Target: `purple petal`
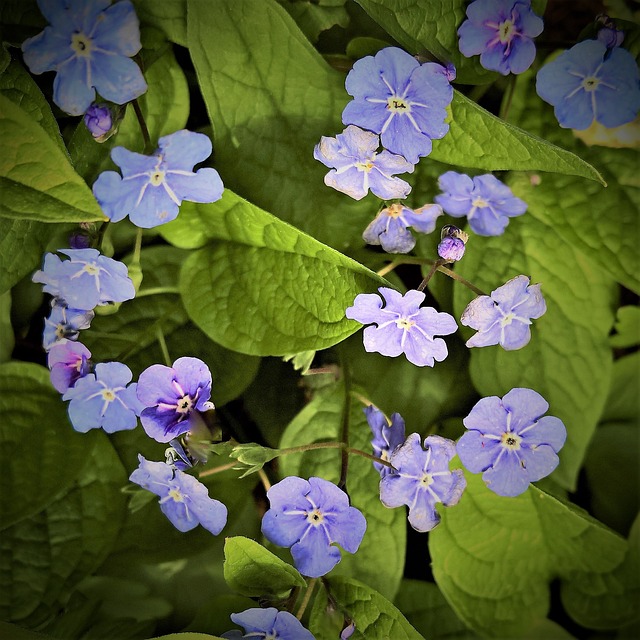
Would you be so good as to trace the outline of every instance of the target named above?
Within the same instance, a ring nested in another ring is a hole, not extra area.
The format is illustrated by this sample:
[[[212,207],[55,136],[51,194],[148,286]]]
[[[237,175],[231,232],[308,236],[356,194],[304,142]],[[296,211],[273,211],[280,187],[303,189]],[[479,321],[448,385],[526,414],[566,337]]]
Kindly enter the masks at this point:
[[[345,106],[342,115],[342,122],[346,125],[354,125],[365,128],[379,134],[384,124],[390,115],[386,107],[386,103],[373,103],[363,99],[354,99]]]
[[[339,544],[342,548],[351,553],[356,553],[364,536],[367,526],[365,517],[359,510],[354,507],[348,507],[343,511],[326,517],[327,526],[333,542]]]
[[[392,316],[388,316],[388,312],[382,311],[382,298],[377,294],[358,294],[355,299],[353,306],[347,308],[345,312],[346,317],[357,321],[363,324],[380,323],[387,321]]]
[[[403,330],[399,328],[394,324],[379,328],[372,326],[366,328],[363,333],[363,341],[366,352],[377,352],[385,356],[392,357],[396,357],[404,352],[404,348],[401,342],[402,338]]]
[[[566,429],[562,421],[558,418],[551,416],[544,416],[538,420],[535,424],[528,428],[523,429],[519,432],[525,444],[532,447],[543,445],[549,445],[556,453],[564,446],[567,436]]]
[[[324,181],[326,185],[333,188],[342,193],[344,193],[356,200],[360,200],[366,196],[369,188],[367,175],[354,167],[339,174],[336,170],[332,170],[325,175]]]
[[[519,451],[521,459],[521,463],[524,463],[529,482],[535,482],[549,475],[555,470],[559,463],[559,457],[550,445],[540,445],[532,448],[522,447]]]
[[[62,33],[53,29],[52,27],[47,27],[37,35],[24,41],[22,45],[22,49],[25,63],[33,74],[38,75],[47,71],[54,70],[68,59],[76,55],[70,47],[70,37],[71,33]]]
[[[492,396],[483,398],[476,403],[467,417],[463,421],[464,426],[468,429],[476,430],[484,434],[494,435],[500,437],[507,431],[507,412],[500,398],[496,396]]]
[[[430,233],[434,231],[436,226],[437,218],[443,214],[442,207],[436,204],[427,204],[415,210],[404,208],[403,213],[409,225],[417,231],[423,233]]]
[[[514,388],[503,397],[502,402],[505,409],[510,415],[510,430],[518,434],[525,428],[530,426],[548,411],[549,407],[548,403],[540,394],[533,390],[525,388]]]
[[[483,473],[483,479],[489,489],[499,495],[507,497],[515,497],[525,492],[529,486],[529,479],[528,472],[521,463],[517,455],[511,453],[505,452],[497,464]]]
[[[478,431],[471,430],[464,433],[457,443],[456,450],[462,464],[472,473],[479,473],[484,471],[493,465],[498,456],[502,448],[499,440],[493,439],[485,436]]]

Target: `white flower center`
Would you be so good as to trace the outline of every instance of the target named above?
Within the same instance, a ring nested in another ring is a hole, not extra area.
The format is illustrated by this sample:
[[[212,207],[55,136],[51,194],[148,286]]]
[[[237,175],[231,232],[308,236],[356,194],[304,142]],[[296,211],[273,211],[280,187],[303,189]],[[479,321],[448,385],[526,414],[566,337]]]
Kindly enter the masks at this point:
[[[416,324],[415,321],[411,320],[410,318],[400,317],[395,321],[398,328],[408,330]]]
[[[501,319],[500,322],[501,327],[509,326],[516,317],[516,315],[512,312],[510,312]]]
[[[420,481],[423,487],[425,487],[425,488],[429,486],[433,483],[433,478],[431,474],[425,472],[422,477]]]
[[[586,92],[591,92],[595,91],[600,83],[600,81],[597,77],[593,76],[589,76],[584,78],[582,82],[582,86]]]
[[[158,170],[156,170],[150,177],[150,183],[154,186],[160,186],[164,181],[165,172]]]
[[[484,199],[482,197],[478,196],[472,202],[472,206],[478,208],[483,208],[488,206],[488,202]]]
[[[502,446],[507,449],[514,451],[520,450],[520,445],[522,438],[516,434],[512,432],[506,432],[502,434],[501,442]]]
[[[517,32],[517,30],[514,24],[511,20],[506,20],[498,25],[498,35],[500,42],[504,44],[510,42],[511,40]]]
[[[390,96],[387,101],[387,109],[392,112],[401,114],[410,112],[410,103],[401,98],[397,96]]]
[[[116,399],[116,395],[114,391],[114,390],[106,388],[101,391],[101,394],[106,403],[114,401]]]
[[[307,520],[310,524],[314,526],[318,526],[322,524],[324,519],[322,512],[317,508],[310,512],[307,513]]]
[[[188,395],[184,395],[181,399],[179,399],[176,405],[176,409],[177,413],[187,414],[191,411],[193,406],[193,402],[192,398]]]
[[[92,276],[96,276],[99,274],[100,270],[99,266],[95,263],[88,263],[83,267],[83,271],[87,273]]]
[[[84,57],[91,57],[92,43],[91,39],[82,33],[73,33],[71,40],[71,48],[75,51],[77,56]]]
[[[175,502],[184,502],[185,498],[184,494],[180,492],[180,490],[176,488],[172,488],[168,493],[168,497],[169,497]]]
[[[358,170],[358,171],[365,172],[369,172],[373,169],[374,165],[372,161],[373,160],[369,160],[365,162],[357,162],[356,161],[355,166]]]

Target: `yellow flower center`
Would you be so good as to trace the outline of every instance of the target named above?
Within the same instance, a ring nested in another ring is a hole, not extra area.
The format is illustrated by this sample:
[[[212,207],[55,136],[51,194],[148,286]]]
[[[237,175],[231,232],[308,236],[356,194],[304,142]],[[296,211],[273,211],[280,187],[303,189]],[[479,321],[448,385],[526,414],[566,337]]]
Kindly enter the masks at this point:
[[[368,161],[363,163],[361,162],[356,163],[355,165],[358,170],[364,172],[369,172],[373,169],[374,165],[372,161],[368,159]]]
[[[95,263],[88,263],[83,267],[83,271],[87,273],[92,276],[96,276],[99,274],[100,270],[99,266]]]
[[[162,171],[156,170],[150,177],[150,183],[154,186],[158,186],[162,184],[164,180],[164,172]]]
[[[408,318],[400,317],[402,318],[399,318],[395,321],[398,328],[406,329],[407,330],[414,326],[416,323],[412,320]]]
[[[395,203],[387,207],[387,214],[389,217],[396,218],[400,217],[402,213],[403,205],[398,203]]]
[[[596,90],[601,80],[593,76],[583,78],[585,79],[582,82],[582,86],[587,92],[591,92]]]
[[[110,402],[114,401],[116,399],[116,395],[113,390],[109,389],[103,389],[101,392],[102,396],[105,401]]]
[[[472,202],[472,206],[478,208],[488,207],[488,202],[484,199],[483,198],[478,196]]]
[[[193,406],[193,402],[191,397],[189,395],[185,395],[177,402],[176,409],[177,413],[186,414],[190,412]]]
[[[512,39],[516,32],[516,28],[514,24],[511,20],[506,20],[499,24],[498,31],[499,39],[502,44],[509,42]]]
[[[307,513],[307,521],[314,526],[318,526],[323,523],[324,517],[320,510],[316,508],[314,511]]]
[[[173,488],[168,492],[168,496],[174,501],[177,502],[184,502],[184,500],[185,496],[177,488]]]
[[[520,445],[522,438],[516,434],[512,432],[504,432],[501,439],[501,444],[506,448],[516,451],[520,449]]]
[[[387,110],[397,113],[406,113],[410,111],[410,104],[403,99],[396,96],[390,96],[387,101]]]
[[[86,36],[82,33],[73,33],[71,40],[71,47],[76,53],[76,55],[83,57],[90,57],[92,48],[92,44],[91,39]]]

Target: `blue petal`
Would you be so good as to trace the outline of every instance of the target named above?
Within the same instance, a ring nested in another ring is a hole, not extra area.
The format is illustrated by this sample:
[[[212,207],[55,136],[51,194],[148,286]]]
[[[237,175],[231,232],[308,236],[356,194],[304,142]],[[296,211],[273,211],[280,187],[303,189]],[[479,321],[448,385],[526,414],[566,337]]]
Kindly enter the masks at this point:
[[[425,532],[432,530],[440,521],[440,517],[437,512],[435,507],[436,501],[430,492],[425,489],[420,488],[417,493],[415,501],[410,505],[409,510],[408,520],[410,524],[416,531]]]
[[[404,350],[401,342],[403,330],[399,328],[394,323],[385,327],[379,328],[372,326],[366,328],[363,333],[363,341],[366,352],[377,352],[389,357],[396,357],[403,353]]]
[[[505,452],[495,466],[484,472],[482,477],[488,488],[496,494],[507,497],[515,497],[525,492],[529,486],[530,483],[527,471],[521,464],[517,454]]]
[[[118,55],[110,55],[95,51],[91,58],[91,81],[102,97],[118,104],[124,104],[136,98],[146,92],[147,84],[138,65],[132,59]]]
[[[366,520],[364,516],[359,510],[354,507],[348,507],[347,509],[335,514],[327,515],[325,519],[332,541],[338,543],[342,548],[351,553],[356,553],[364,536],[367,526]]]
[[[245,628],[246,633],[270,631],[275,626],[278,610],[272,607],[264,609],[260,608],[252,608],[240,613],[234,613],[229,616],[232,622]]]
[[[135,428],[138,424],[135,412],[123,405],[117,400],[110,402],[101,425],[105,432],[109,434],[124,430],[130,430]],[[118,397],[122,394],[120,393]]]
[[[171,221],[175,219],[179,212],[179,205],[174,202],[162,185],[156,186],[149,184],[140,202],[133,210],[129,212],[129,217],[132,223],[141,228],[152,228]]]
[[[148,156],[130,151],[122,146],[118,146],[113,148],[110,154],[113,161],[121,170],[123,178],[126,179],[146,173],[153,173],[158,167],[160,160],[159,155]]]
[[[530,322],[524,323],[518,319],[514,319],[508,324],[502,327],[502,336],[499,343],[506,351],[517,350],[522,348],[530,342],[531,337]]]
[[[380,103],[374,103],[361,99],[357,99],[348,103],[343,111],[342,118],[343,125],[355,125],[367,129],[376,133],[380,133],[384,124],[391,114],[386,108],[386,104]]]
[[[508,64],[511,73],[516,74],[524,73],[533,63],[536,53],[536,47],[532,40],[528,38],[514,38],[511,44],[511,50],[508,57]]]
[[[496,396],[489,396],[478,401],[471,410],[467,417],[463,419],[463,423],[466,428],[479,431],[481,433],[494,435],[501,437],[507,430],[507,412],[502,403],[502,400]]]
[[[535,482],[551,474],[557,467],[559,463],[559,458],[553,448],[547,445],[540,445],[532,448],[526,447],[522,447],[519,451],[520,456],[525,466],[529,482]]]
[[[417,481],[415,477],[395,474],[389,474],[380,481],[380,499],[383,505],[388,508],[396,508],[413,502],[417,488]]]
[[[414,126],[407,115],[398,115],[391,120],[387,128],[381,135],[381,141],[383,146],[392,153],[402,155],[410,164],[416,164],[420,157],[426,156],[430,153],[432,148],[431,139]]]
[[[356,61],[347,75],[345,82],[345,87],[348,94],[354,97],[361,97],[359,98],[372,97],[385,99],[391,94],[381,78],[378,65],[372,56],[368,56]]]
[[[382,298],[377,294],[358,294],[354,300],[354,304],[346,309],[345,314],[347,318],[355,320],[364,324],[383,322],[389,318],[387,312],[382,311]]]
[[[88,59],[84,58],[74,57],[60,68],[54,80],[53,87],[53,100],[62,110],[71,115],[83,115],[92,103],[95,97],[95,92],[92,86],[89,86],[89,76]]]
[[[95,44],[103,50],[129,57],[135,56],[141,48],[139,22],[134,8],[130,0],[121,0],[107,7],[97,24],[92,36]]]
[[[506,45],[499,42],[485,49],[480,56],[480,63],[485,69],[499,72],[503,75],[508,75],[510,70],[509,61],[509,57],[506,53]]]
[[[296,568],[305,576],[310,577],[320,577],[326,574],[334,568],[341,560],[341,555],[339,549],[334,546],[330,546],[323,530],[321,526],[317,527],[309,526],[307,533],[302,541],[294,544],[291,548],[291,553],[293,557]]]
[[[192,132],[184,129],[159,139],[159,152],[163,157],[163,168],[168,170],[187,171],[191,172],[195,164],[202,162],[211,155],[212,149],[212,144],[210,138],[203,134]]]
[[[165,502],[160,504],[160,509],[170,521],[176,529],[182,532],[190,531],[199,525],[198,520],[192,512],[186,509],[185,503],[172,500],[168,500]]]
[[[457,453],[463,465],[472,473],[479,473],[484,471],[493,465],[502,448],[499,441],[488,437],[475,430],[469,430],[463,434],[457,443],[456,448]]]
[[[414,316],[413,320],[420,329],[431,338],[437,335],[448,335],[456,332],[458,328],[456,321],[451,315],[445,312],[438,312],[432,307],[424,307],[419,309],[418,316]]]
[[[412,228],[421,233],[430,233],[435,230],[437,218],[443,214],[443,208],[436,204],[427,204],[413,211],[406,208],[403,211],[405,219]]]
[[[518,434],[524,429],[532,426],[534,422],[544,415],[549,408],[549,404],[541,395],[532,389],[524,388],[514,388],[507,393],[503,398],[502,403],[511,416],[510,424],[511,430]]]
[[[212,168],[203,168],[194,173],[187,175],[176,174],[172,171],[168,171],[165,178],[166,182],[179,199],[202,203],[211,203],[221,199],[224,188],[222,181],[217,171]]]
[[[440,362],[444,360],[448,354],[448,350],[445,342],[442,338],[429,339],[414,329],[409,331],[405,339],[404,348],[404,352],[408,361],[417,366],[434,366],[434,360]]]
[[[498,345],[503,338],[503,332],[498,318],[494,323],[485,329],[480,330],[465,343],[468,348]]]
[[[482,236],[498,236],[502,234],[508,224],[508,218],[500,215],[498,211],[492,207],[481,207],[468,214],[468,220],[471,230],[475,233]]]
[[[209,497],[205,487],[202,485],[205,490],[204,495],[195,498],[192,492],[191,497],[191,510],[201,525],[207,530],[214,535],[218,535],[226,525],[228,513],[226,506],[219,501]]]
[[[145,407],[153,407],[162,402],[167,404],[171,404],[179,399],[179,394],[173,384],[175,377],[175,372],[173,368],[158,364],[155,364],[144,370],[139,376],[137,388],[137,397]]]
[[[461,317],[461,324],[483,332],[489,330],[502,316],[496,305],[490,296],[478,296],[467,305]]]
[[[65,0],[64,4],[67,5],[67,14],[66,18],[72,22],[75,29],[84,33],[88,36],[91,36],[97,22],[99,22],[100,14],[111,5],[111,0]]]
[[[201,396],[200,400],[208,400],[210,396],[210,390],[212,383],[212,378],[211,373],[207,365],[200,359],[193,357],[180,357],[173,364],[173,370],[175,373],[175,377],[183,391],[194,398],[199,389]]]
[[[629,52],[623,49],[616,48],[605,62],[599,74],[604,83],[597,88],[595,116],[597,121],[609,128],[620,126],[635,119],[640,108],[640,101],[639,70],[634,58]],[[608,88],[605,83],[614,87],[614,89]]]
[[[340,192],[344,193],[356,200],[360,200],[368,194],[368,185],[365,177],[365,173],[353,167],[339,174],[336,170],[332,170],[324,176],[324,181],[326,185],[335,189]]]
[[[412,56],[402,49],[395,47],[388,47],[379,51],[375,56],[375,61],[378,67],[380,74],[392,88],[397,95],[402,95],[412,73],[419,66],[419,62]]]
[[[369,174],[369,188],[373,194],[384,200],[403,198],[407,197],[411,190],[411,185],[402,179],[395,177],[390,177],[378,170],[376,165]]]
[[[567,435],[566,429],[563,423],[560,419],[553,416],[544,416],[529,428],[522,429],[519,434],[527,445],[531,447],[543,445],[549,445],[556,453],[564,446]]]
[[[469,57],[480,54],[487,48],[489,43],[495,38],[496,34],[495,29],[475,24],[468,20],[462,24],[458,30],[460,52],[466,57]]]
[[[24,56],[24,62],[32,73],[37,75],[47,71],[54,70],[60,65],[69,59],[75,57],[75,53],[70,46],[70,34],[62,33],[55,30],[51,27],[47,27],[42,32],[35,36],[24,41],[22,45],[22,49]]]

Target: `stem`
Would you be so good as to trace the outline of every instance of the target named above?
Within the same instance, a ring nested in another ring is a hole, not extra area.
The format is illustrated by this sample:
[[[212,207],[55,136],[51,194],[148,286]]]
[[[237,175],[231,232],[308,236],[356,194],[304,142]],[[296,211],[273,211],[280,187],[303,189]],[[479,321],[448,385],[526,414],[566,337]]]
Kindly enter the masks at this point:
[[[261,470],[258,470],[258,474],[265,490],[265,492],[268,492],[271,487],[271,484],[269,479],[263,469],[259,469]]]
[[[282,449],[279,449],[279,456],[320,449],[341,449],[346,450],[349,454],[358,455],[380,463],[393,469],[394,468],[389,462],[361,450],[353,448],[342,442],[323,442],[321,443],[315,443]]]
[[[517,79],[515,75],[511,75],[506,91],[500,111],[500,118],[507,121],[514,93],[516,82]]]
[[[354,398],[361,402],[366,407],[372,405],[376,408],[378,407],[369,399],[364,396],[358,392],[352,390],[351,394]]]
[[[383,277],[388,273],[392,271],[403,262],[401,260],[394,260],[391,262],[376,273],[381,277]]]
[[[167,287],[154,287],[146,289],[141,290],[136,294],[136,298],[155,295],[164,294],[171,294],[180,295],[180,290],[176,287],[165,286]]]
[[[310,600],[313,591],[317,582],[318,578],[313,578],[309,580],[307,588],[300,606],[296,615],[297,620],[301,620],[307,606]]]
[[[340,439],[344,446],[341,453],[341,470],[340,479],[337,486],[345,491],[348,472],[349,454],[349,422],[351,403],[351,374],[347,360],[341,356],[341,361],[344,379],[344,389],[345,395],[341,418],[341,435]]]
[[[478,295],[487,295],[480,289],[465,279],[454,271],[448,268],[443,266],[439,266],[437,270],[447,275],[453,279],[459,282],[471,290]]]
[[[210,476],[215,474],[220,473],[233,468],[238,464],[236,460],[234,462],[223,465],[206,470],[203,471],[198,474],[200,478]]]
[[[144,153],[150,153],[152,149],[151,141],[149,131],[147,126],[138,101],[136,98],[132,102],[135,114],[139,123],[142,135],[144,142]]]
[[[417,291],[423,291],[438,268],[442,266],[446,262],[442,259],[437,259],[432,265],[428,273],[417,288]]]
[[[96,248],[100,251],[102,251],[102,246],[105,235],[111,221],[103,222],[99,230],[98,235],[96,241]]]
[[[134,248],[132,264],[139,265],[140,261],[142,244],[143,230],[141,227],[137,231]]]
[[[156,336],[161,349],[166,366],[171,367],[172,363],[168,350],[164,335],[161,327],[158,325],[156,329]]]

